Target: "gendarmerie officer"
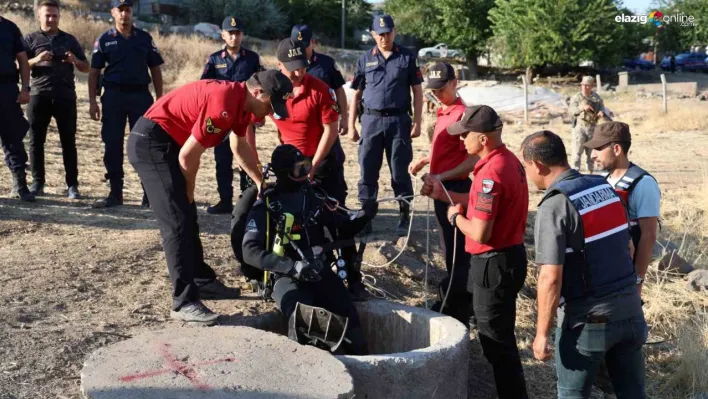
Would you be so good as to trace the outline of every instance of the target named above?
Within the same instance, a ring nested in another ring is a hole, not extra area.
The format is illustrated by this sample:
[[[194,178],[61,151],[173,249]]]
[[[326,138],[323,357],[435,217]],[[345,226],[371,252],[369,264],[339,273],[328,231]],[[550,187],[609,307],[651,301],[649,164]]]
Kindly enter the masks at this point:
[[[359,163],[361,170],[361,177],[358,183],[358,194],[361,203],[377,200],[379,173],[385,153],[391,172],[391,181],[393,190],[396,196],[409,196],[413,194],[412,184],[408,168],[412,158],[412,138],[418,137],[421,133],[423,95],[421,84],[423,80],[415,53],[395,43],[395,34],[394,22],[390,14],[373,17],[371,33],[376,42],[377,46],[363,54],[357,63],[352,87],[355,93],[349,112],[349,128],[352,132],[352,139],[356,141],[360,139],[355,124],[358,113],[358,102],[363,98],[364,111],[361,120],[361,139],[359,143]],[[398,234],[405,235],[408,227],[410,209],[406,202],[400,201],[400,218],[397,230]],[[413,94],[413,121],[409,115],[411,103],[410,93],[412,88]],[[365,232],[371,231],[368,226]]]
[[[643,346],[647,338],[647,326],[643,313],[638,287],[641,282],[632,263],[629,246],[631,240],[627,217],[619,196],[602,176],[581,174],[568,165],[565,147],[560,137],[549,131],[541,131],[528,136],[520,147],[527,175],[537,188],[546,191],[537,209],[534,232],[536,251],[536,262],[540,267],[537,288],[538,316],[533,349],[535,358],[542,361],[550,359],[552,352],[550,343],[554,316],[558,315],[555,331],[555,356],[557,376],[558,398],[590,398],[595,377],[603,362],[605,363],[617,398],[646,398]]]
[[[516,303],[517,296],[525,281],[527,270],[527,254],[523,242],[528,212],[528,186],[522,164],[502,141],[502,120],[490,106],[481,105],[466,108],[461,120],[448,128],[448,134],[462,136],[467,153],[481,157],[473,170],[474,178],[469,194],[449,192],[455,204],[448,209],[448,220],[466,237],[466,250],[470,255],[469,284],[474,286],[468,291],[473,294],[473,307],[477,322],[478,336],[485,356],[493,368],[496,387],[499,398],[527,398],[526,383],[515,337]],[[440,192],[439,182],[435,181],[433,198],[447,200],[447,196]]]
[[[26,181],[27,154],[24,148],[23,139],[27,132],[29,125],[22,112],[21,104],[27,104],[30,99],[30,71],[21,32],[14,23],[0,16],[0,109],[3,109],[0,113],[0,139],[5,157],[5,163],[11,171],[13,179],[13,185],[10,195],[23,201],[34,202],[36,197],[30,193]],[[22,86],[18,91],[18,72],[15,61],[18,63]]]
[[[461,119],[466,106],[457,94],[457,80],[454,69],[450,64],[439,62],[428,70],[426,87],[442,104],[438,110],[430,152],[426,157],[415,163],[411,164],[410,173],[415,176],[428,164],[430,171],[422,176],[422,180],[429,183],[423,187],[430,186],[430,179],[438,180],[449,190],[462,193],[469,192],[472,182],[469,176],[478,160],[478,156],[468,154],[458,136],[449,135],[447,128]],[[467,289],[468,273],[471,255],[465,251],[465,236],[459,233],[455,242],[455,228],[448,223],[447,215],[448,201],[434,200],[434,209],[441,233],[441,247],[444,253],[448,276],[440,282],[439,291],[440,299],[430,309],[439,312],[446,295],[447,299],[443,313],[454,317],[465,325],[470,325],[471,296]],[[422,190],[423,195],[429,195],[428,191]],[[449,286],[451,292],[446,294]]]
[[[247,88],[245,83],[210,80],[199,80],[172,91],[155,103],[135,125],[128,139],[128,157],[144,185],[159,227],[173,288],[172,318],[183,321],[214,324],[218,316],[201,303],[200,299],[225,299],[239,297],[240,291],[236,288],[228,288],[217,280],[214,270],[205,263],[199,231],[194,193],[201,156],[206,150],[220,144],[230,135],[231,148],[239,164],[260,188],[262,176],[250,147],[244,137],[253,116],[264,117],[273,107],[279,114],[288,115],[283,99],[292,93],[292,86],[289,80],[277,71],[271,70],[256,74],[261,85],[257,88]]]
[[[633,259],[636,271],[640,280],[639,288],[640,294],[642,285],[653,256],[653,250],[659,224],[661,193],[658,183],[654,177],[643,169],[629,160],[628,153],[631,146],[631,135],[629,126],[625,123],[612,121],[605,123],[596,128],[593,139],[586,143],[584,147],[592,149],[591,158],[599,169],[605,171],[607,180],[613,187],[623,202],[628,213],[630,228],[630,234],[635,248]]]
[[[307,73],[326,83],[335,93],[337,105],[340,113],[339,127],[338,132],[341,137],[348,133],[348,110],[346,93],[344,89],[345,80],[332,57],[314,51],[312,33],[311,27],[304,25],[295,25],[291,31],[291,39],[302,42],[306,53],[306,57],[309,62],[307,69]],[[336,155],[337,162],[343,165],[346,157],[338,137],[332,149]],[[344,205],[346,199],[347,189],[346,182],[344,182],[344,198],[336,198]]]
[[[44,146],[46,139],[47,129],[52,117],[55,119],[61,143],[68,197],[72,199],[80,199],[78,187],[78,169],[76,143],[77,113],[74,67],[84,73],[89,72],[89,65],[83,50],[75,37],[59,29],[60,9],[56,0],[44,0],[39,5],[37,15],[41,28],[25,37],[32,80],[31,98],[27,110],[30,127],[30,162],[33,180],[30,190],[35,196],[43,195],[45,182],[45,169]]]
[[[92,119],[102,121],[101,136],[104,143],[104,164],[106,168],[106,178],[110,183],[110,193],[106,198],[95,202],[94,207],[102,208],[123,205],[123,181],[124,177],[123,162],[124,155],[123,146],[125,133],[126,117],[131,129],[137,121],[153,103],[153,98],[149,90],[151,79],[154,86],[156,97],[161,98],[163,91],[162,73],[160,67],[164,62],[150,34],[132,25],[133,0],[111,0],[111,14],[115,21],[115,27],[102,34],[94,44],[88,83],[89,87],[90,115]],[[105,68],[102,82],[103,92],[100,109],[95,99],[99,92],[99,74]],[[150,206],[147,197],[144,193],[142,203],[144,207]]]
[[[264,69],[258,54],[241,46],[244,35],[244,24],[240,19],[234,16],[228,16],[223,20],[221,36],[225,44],[223,49],[213,53],[208,57],[202,74],[201,79],[210,79],[225,80],[235,82],[246,82],[254,73]],[[218,203],[207,208],[207,212],[213,214],[220,214],[231,213],[233,209],[233,156],[228,140],[214,148],[214,153],[216,164],[216,172],[217,188],[220,199]],[[240,169],[240,189],[242,193],[249,185],[248,175]],[[249,143],[255,150],[255,132],[253,126],[250,126],[246,137]]]

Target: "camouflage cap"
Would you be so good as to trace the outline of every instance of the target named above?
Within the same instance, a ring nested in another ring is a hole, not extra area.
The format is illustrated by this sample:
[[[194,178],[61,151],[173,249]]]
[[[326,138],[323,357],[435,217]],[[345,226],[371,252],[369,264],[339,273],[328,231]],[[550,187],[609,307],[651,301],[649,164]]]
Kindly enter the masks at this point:
[[[595,79],[591,76],[585,76],[582,78],[581,85],[587,85],[594,86],[595,82]]]

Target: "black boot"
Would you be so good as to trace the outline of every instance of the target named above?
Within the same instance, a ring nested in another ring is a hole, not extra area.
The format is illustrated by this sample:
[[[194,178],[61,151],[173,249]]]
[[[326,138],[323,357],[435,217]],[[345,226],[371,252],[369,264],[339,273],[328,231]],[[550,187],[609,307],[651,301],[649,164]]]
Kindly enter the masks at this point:
[[[115,179],[110,181],[111,188],[109,194],[105,199],[99,200],[94,203],[93,208],[105,208],[119,206],[123,204],[123,180]]]
[[[207,213],[212,214],[231,214],[233,210],[233,205],[231,199],[221,199],[218,203],[207,208]]]
[[[35,197],[44,195],[44,182],[38,181],[36,179],[30,187],[29,190]]]
[[[409,216],[410,212],[410,208],[409,204],[405,202],[400,202],[400,213],[399,222],[397,226],[396,233],[400,236],[406,236],[408,233],[410,218]]]
[[[11,192],[12,197],[18,198],[22,201],[29,202],[35,202],[36,200],[35,196],[32,194],[27,186],[26,177],[25,171],[12,172],[13,182],[13,186]]]

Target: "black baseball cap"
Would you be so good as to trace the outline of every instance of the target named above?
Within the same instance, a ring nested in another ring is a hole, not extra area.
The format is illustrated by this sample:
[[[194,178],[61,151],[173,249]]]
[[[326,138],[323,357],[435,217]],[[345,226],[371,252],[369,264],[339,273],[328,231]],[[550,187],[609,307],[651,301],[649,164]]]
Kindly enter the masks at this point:
[[[312,32],[310,28],[306,23],[301,25],[295,25],[292,29],[290,38],[294,41],[301,41],[304,47],[309,47],[312,37]]]
[[[394,27],[395,27],[393,19],[390,15],[386,14],[375,16],[374,15],[371,28],[374,32],[378,34],[387,33],[393,31]]]
[[[111,6],[112,8],[116,8],[122,6],[126,6],[133,7],[133,1],[131,0],[111,0]]]
[[[234,16],[227,16],[222,23],[222,30],[225,31],[243,31],[243,25],[242,21],[238,18]]]
[[[298,69],[307,67],[308,63],[305,52],[305,48],[302,42],[290,38],[282,40],[278,45],[277,50],[277,59],[284,64],[286,69],[289,71],[293,71]]]
[[[434,89],[432,90],[440,89],[445,86],[448,82],[456,78],[454,68],[450,64],[442,62],[438,62],[432,67],[428,71],[428,79],[426,89]]]
[[[631,133],[628,124],[621,122],[610,121],[602,124],[596,127],[592,139],[584,144],[585,148],[597,149],[607,144],[615,142],[620,142],[631,143]]]
[[[275,114],[283,118],[288,117],[288,112],[285,104],[287,99],[292,95],[293,88],[292,83],[286,76],[279,71],[272,69],[256,73],[255,77],[263,89],[271,98],[271,105]]]
[[[503,122],[493,108],[485,105],[475,105],[477,106],[466,107],[463,115],[460,121],[448,127],[447,132],[451,135],[459,135],[467,132],[486,133],[490,133],[498,130],[503,127]]]

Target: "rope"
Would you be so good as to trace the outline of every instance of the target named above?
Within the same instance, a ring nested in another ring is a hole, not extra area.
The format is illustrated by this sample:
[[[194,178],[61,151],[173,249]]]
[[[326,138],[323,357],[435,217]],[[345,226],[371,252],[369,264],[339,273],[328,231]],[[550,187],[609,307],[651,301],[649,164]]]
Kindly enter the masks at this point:
[[[453,250],[452,265],[449,278],[448,286],[440,308],[439,314],[443,315],[442,314],[443,310],[445,307],[450,291],[453,280],[455,268],[456,259],[457,241],[457,237],[459,229],[455,227],[454,234]],[[442,183],[438,176],[437,179],[444,191],[451,205],[454,205],[454,202],[451,197],[449,193]]]
[[[377,200],[377,202],[396,201],[403,201],[407,203],[410,207],[409,224],[407,234],[404,243],[402,247],[396,256],[388,262],[382,265],[377,265],[368,263],[362,261],[361,264],[369,267],[376,268],[384,268],[389,266],[395,262],[403,253],[407,248],[411,233],[414,216],[414,206],[415,198],[421,195],[410,195],[408,196],[402,196],[390,197]],[[413,193],[417,191],[417,180],[415,178],[414,181]],[[410,199],[411,201],[407,200]],[[368,237],[367,240],[368,243]]]
[[[426,260],[425,264],[424,285],[423,293],[425,309],[427,310],[429,309],[428,305],[427,292],[428,272],[430,261],[429,249],[430,239],[430,205],[432,199],[428,198],[426,208]]]

